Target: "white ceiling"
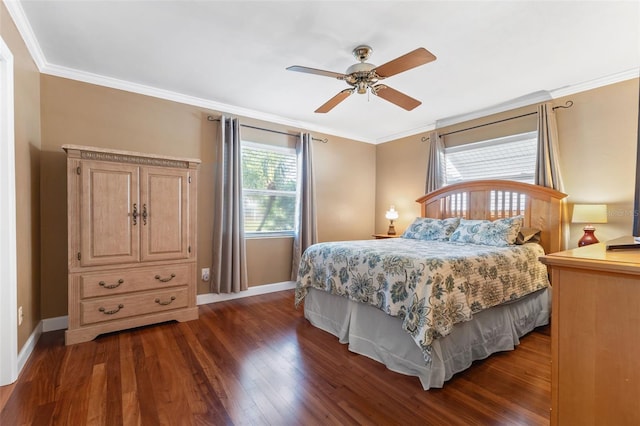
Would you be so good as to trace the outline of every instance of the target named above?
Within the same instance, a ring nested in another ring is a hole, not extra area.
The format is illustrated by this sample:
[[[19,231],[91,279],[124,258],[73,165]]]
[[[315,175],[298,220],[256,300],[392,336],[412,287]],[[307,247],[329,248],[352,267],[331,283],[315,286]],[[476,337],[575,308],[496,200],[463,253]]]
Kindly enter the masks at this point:
[[[373,143],[377,143],[429,130],[436,121],[500,105],[518,106],[514,100],[541,92],[554,98],[602,84],[637,77],[640,64],[640,2],[634,1],[354,1],[133,1],[66,1],[4,0],[42,72],[198,105],[225,113],[241,115]],[[350,51],[361,43],[374,47],[369,62],[379,65],[422,46],[437,56],[436,61],[385,79],[386,84],[423,102],[410,113],[374,95],[352,95],[327,114],[315,114],[314,110],[347,86],[345,82],[322,76],[285,71],[289,65],[299,65],[342,73],[356,61]]]

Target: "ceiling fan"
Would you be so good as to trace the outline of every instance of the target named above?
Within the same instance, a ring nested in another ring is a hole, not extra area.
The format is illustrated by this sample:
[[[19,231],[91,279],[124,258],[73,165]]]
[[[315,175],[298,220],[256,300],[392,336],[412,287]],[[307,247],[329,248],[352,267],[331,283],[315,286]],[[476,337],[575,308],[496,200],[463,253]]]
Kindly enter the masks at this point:
[[[377,84],[381,80],[435,60],[436,56],[424,48],[419,48],[379,66],[374,65],[366,62],[372,52],[372,47],[365,45],[360,45],[353,50],[353,54],[360,62],[349,67],[344,74],[335,72],[300,66],[289,66],[287,70],[314,74],[336,78],[349,84],[351,88],[343,90],[317,109],[315,113],[327,113],[353,93],[365,94],[368,90],[372,93],[408,111],[412,110],[421,104],[421,102],[384,84]]]

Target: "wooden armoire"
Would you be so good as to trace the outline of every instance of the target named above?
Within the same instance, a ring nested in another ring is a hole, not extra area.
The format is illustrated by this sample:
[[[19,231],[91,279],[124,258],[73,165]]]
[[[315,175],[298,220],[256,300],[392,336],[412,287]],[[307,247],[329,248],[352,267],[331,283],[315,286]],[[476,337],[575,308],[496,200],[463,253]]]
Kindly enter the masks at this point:
[[[91,340],[100,334],[171,320],[185,321],[199,318],[196,303],[196,230],[197,170],[200,160],[146,154],[84,146],[64,145],[67,157],[68,273],[68,329],[64,337],[67,345]]]

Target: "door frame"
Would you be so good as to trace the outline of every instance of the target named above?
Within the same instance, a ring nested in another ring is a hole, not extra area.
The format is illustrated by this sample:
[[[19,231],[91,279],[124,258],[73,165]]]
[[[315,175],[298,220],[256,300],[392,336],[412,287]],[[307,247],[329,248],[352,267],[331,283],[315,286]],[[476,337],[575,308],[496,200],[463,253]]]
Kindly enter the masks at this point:
[[[0,195],[0,199],[6,202],[6,208],[0,209],[0,270],[5,271],[5,279],[0,280],[0,339],[3,343],[0,347],[0,386],[12,383],[16,380],[18,375],[17,321],[17,266],[16,243],[16,217],[15,160],[14,107],[14,96],[13,55],[0,35]]]

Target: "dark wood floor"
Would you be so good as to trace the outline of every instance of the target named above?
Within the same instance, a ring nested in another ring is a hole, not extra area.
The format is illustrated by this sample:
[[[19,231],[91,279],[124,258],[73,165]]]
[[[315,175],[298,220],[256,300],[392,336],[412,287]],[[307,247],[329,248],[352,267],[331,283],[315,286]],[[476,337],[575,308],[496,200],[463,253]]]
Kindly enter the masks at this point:
[[[409,425],[546,425],[549,421],[550,393],[550,342],[548,326],[527,335],[515,351],[496,354],[454,377],[443,389],[422,390],[418,379],[398,374],[367,358],[350,352],[331,335],[312,327],[303,317],[302,309],[294,310],[292,290],[237,300],[200,306],[200,320],[183,323],[168,323],[102,336],[91,342],[65,347],[63,331],[44,333],[0,414],[0,425],[246,425],[347,425],[352,424]]]

